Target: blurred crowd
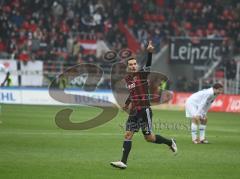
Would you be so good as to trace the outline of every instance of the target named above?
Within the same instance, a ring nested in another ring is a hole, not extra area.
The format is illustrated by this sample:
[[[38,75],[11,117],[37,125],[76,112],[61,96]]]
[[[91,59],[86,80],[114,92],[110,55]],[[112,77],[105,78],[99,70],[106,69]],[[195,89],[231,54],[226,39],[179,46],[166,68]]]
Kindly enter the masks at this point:
[[[25,61],[32,59],[53,60],[60,57],[62,58],[73,57],[74,61],[84,59],[81,46],[77,41],[81,38],[89,38],[88,35],[80,35],[83,34],[90,34],[90,38],[106,42],[109,48],[118,50],[127,47],[127,41],[125,35],[119,30],[118,23],[121,20],[131,30],[142,46],[148,39],[152,39],[157,49],[160,49],[162,43],[170,36],[191,36],[206,37],[210,38],[215,37],[222,37],[227,39],[227,43],[234,43],[235,48],[235,52],[239,53],[240,39],[239,23],[240,9],[240,2],[237,0],[215,0],[211,1],[205,0],[200,1],[196,0],[141,0],[125,1],[111,0],[109,1],[99,0],[6,0],[0,0],[0,50],[1,56],[10,56]],[[90,57],[96,60],[95,54]]]
[[[83,48],[78,40],[89,40],[104,41],[107,45],[113,49],[121,49],[127,47],[126,39],[122,32],[120,32],[117,26],[119,15],[113,8],[115,2],[111,1],[66,0],[60,0],[56,1],[50,0],[14,0],[10,1],[6,0],[0,0],[0,51],[1,57],[18,59],[25,62],[31,59],[50,60],[71,60],[76,63],[84,61],[96,61],[97,59],[96,52],[83,53]]]
[[[109,48],[118,51],[129,46],[125,35],[119,28],[119,21],[123,23],[138,41],[141,47],[138,52],[141,52],[147,40],[151,39],[158,50],[166,43],[169,37],[174,36],[201,37],[211,38],[218,37],[224,38],[224,42],[228,49],[228,53],[240,54],[240,1],[236,0],[203,0],[201,1],[195,0],[104,0],[0,0],[0,58],[4,58],[17,59],[24,62],[31,60],[37,59],[45,61],[59,61],[74,64],[84,62],[92,62],[101,63],[103,53]],[[97,45],[97,50],[84,53],[84,49],[80,40],[95,40]]]
[[[127,24],[132,28],[135,35],[141,43],[148,38],[152,38],[154,42],[159,47],[164,40],[170,36],[204,37],[209,38],[215,38],[220,37],[224,38],[228,46],[235,47],[234,53],[240,53],[240,15],[240,2],[237,0],[211,0],[213,1],[204,0],[200,1],[196,0],[151,0],[153,1],[143,0],[140,1],[136,0],[132,2],[132,7],[130,11],[126,10],[125,14],[129,14]]]

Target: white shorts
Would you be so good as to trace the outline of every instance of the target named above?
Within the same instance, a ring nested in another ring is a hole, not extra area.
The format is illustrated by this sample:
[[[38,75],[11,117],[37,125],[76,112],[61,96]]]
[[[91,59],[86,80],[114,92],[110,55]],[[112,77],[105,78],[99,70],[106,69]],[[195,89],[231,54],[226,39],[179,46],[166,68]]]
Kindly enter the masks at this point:
[[[206,113],[204,113],[198,114],[198,107],[197,105],[192,103],[188,101],[187,101],[185,105],[186,118],[192,118],[198,116],[203,117],[201,118],[205,118],[206,117]]]
[[[186,118],[192,118],[196,116],[198,108],[197,106],[187,101],[185,105]]]

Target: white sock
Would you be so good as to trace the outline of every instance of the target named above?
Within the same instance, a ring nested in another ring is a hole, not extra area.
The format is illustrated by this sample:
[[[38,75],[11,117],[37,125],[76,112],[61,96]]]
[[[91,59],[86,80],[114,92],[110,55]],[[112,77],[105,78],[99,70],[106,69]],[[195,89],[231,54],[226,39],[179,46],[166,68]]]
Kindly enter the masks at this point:
[[[191,127],[192,141],[198,140],[197,139],[197,126],[194,122],[193,124],[192,122]]]
[[[200,141],[203,141],[205,138],[205,133],[206,125],[200,124],[199,128],[200,134]]]

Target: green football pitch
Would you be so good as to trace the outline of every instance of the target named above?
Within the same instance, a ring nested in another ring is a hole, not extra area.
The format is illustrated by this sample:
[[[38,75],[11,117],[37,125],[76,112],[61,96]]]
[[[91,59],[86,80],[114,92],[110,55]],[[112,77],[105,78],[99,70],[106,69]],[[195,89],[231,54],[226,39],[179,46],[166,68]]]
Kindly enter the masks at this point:
[[[120,178],[143,179],[194,178],[209,179],[215,178],[219,179],[224,178],[238,179],[240,175],[240,115],[227,113],[208,113],[209,122],[207,129],[207,136],[210,144],[195,145],[191,143],[189,128],[189,121],[185,119],[183,111],[164,111],[154,110],[154,117],[153,115],[155,133],[159,133],[167,137],[174,137],[177,141],[179,153],[175,155],[169,150],[167,146],[154,144],[145,142],[140,132],[135,135],[133,141],[133,145],[126,170],[121,170],[111,167],[109,163],[112,161],[119,160],[122,152],[123,130],[124,123],[127,117],[125,113],[120,111],[117,117],[109,122],[99,127],[83,131],[79,130],[65,130],[58,127],[55,123],[54,117],[57,112],[64,107],[48,106],[32,106],[10,105],[2,105],[2,112],[0,116],[0,178],[3,179],[11,178],[16,179],[40,178],[59,179],[63,178],[70,179],[74,178],[79,179],[89,179],[93,178],[102,179],[115,179]],[[101,110],[88,107],[71,107],[74,111],[71,120],[75,122],[85,121],[98,114]]]

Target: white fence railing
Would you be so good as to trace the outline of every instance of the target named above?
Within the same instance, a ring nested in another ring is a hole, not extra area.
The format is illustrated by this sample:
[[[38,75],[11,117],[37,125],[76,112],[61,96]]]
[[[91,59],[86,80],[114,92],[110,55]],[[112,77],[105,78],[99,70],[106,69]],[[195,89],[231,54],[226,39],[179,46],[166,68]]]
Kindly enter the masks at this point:
[[[208,87],[214,83],[219,82],[223,84],[224,86],[224,92],[227,94],[240,94],[240,61],[238,64],[237,62],[237,67],[236,78],[234,79],[228,79],[224,77],[224,78],[209,77],[205,78],[204,77],[199,79],[199,90],[204,89],[202,88]]]

